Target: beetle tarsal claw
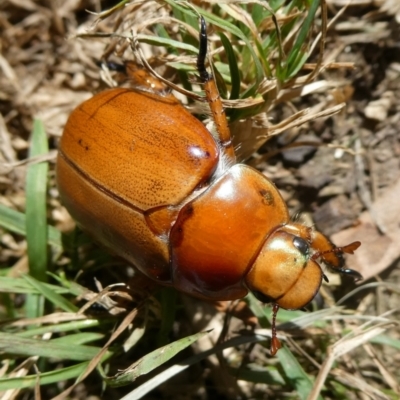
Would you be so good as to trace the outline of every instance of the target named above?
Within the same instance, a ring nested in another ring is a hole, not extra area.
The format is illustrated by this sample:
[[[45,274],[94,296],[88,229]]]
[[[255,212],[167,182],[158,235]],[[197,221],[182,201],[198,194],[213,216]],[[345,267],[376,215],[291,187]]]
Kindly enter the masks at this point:
[[[357,271],[350,269],[342,269],[338,272],[352,276],[355,282],[362,280],[363,280],[363,276]]]

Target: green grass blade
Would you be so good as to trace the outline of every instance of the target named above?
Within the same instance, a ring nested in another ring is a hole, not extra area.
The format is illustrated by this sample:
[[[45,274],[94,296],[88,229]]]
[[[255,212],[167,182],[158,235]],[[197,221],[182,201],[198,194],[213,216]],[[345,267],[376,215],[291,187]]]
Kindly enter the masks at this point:
[[[266,368],[260,365],[254,364],[248,364],[250,365],[242,366],[239,368],[229,368],[230,373],[234,376],[239,380],[244,380],[249,382],[258,383],[262,383],[270,386],[275,385],[285,386],[286,384],[285,380],[282,375],[279,369],[275,367]]]
[[[0,204],[0,226],[9,231],[26,237],[26,218],[25,214]],[[48,225],[47,227],[48,235],[47,240],[48,244],[55,247],[60,248],[62,247],[62,237],[61,232],[52,226]]]
[[[9,354],[28,357],[32,356],[36,356],[50,358],[57,358],[65,360],[85,361],[93,359],[98,353],[100,349],[96,347],[75,344],[75,345],[59,343],[52,340],[47,341],[28,338],[23,338],[16,335],[2,332],[0,335],[0,350]]]
[[[85,319],[83,320],[79,320],[63,323],[59,323],[50,325],[46,325],[41,327],[30,329],[27,331],[23,331],[16,334],[20,337],[24,337],[28,338],[40,335],[47,333],[59,333],[64,332],[64,333],[73,331],[86,329],[98,327],[100,325],[99,320],[91,319]],[[96,335],[98,334],[92,333],[84,333],[87,335]],[[102,333],[100,336],[103,337]],[[58,340],[57,338],[53,340]]]
[[[152,36],[141,34],[137,35],[137,37],[140,42],[158,46],[169,47],[173,49],[179,49],[187,51],[192,53],[197,54],[198,48],[189,44],[168,38],[162,37]]]
[[[46,197],[47,183],[48,163],[31,164],[28,168],[26,182],[26,226],[29,264],[30,274],[37,279],[42,281],[46,281],[47,277],[46,273],[47,269],[47,232]],[[31,139],[31,143],[29,155],[31,157],[42,155],[48,153],[48,144],[43,124],[40,120],[35,120]]]
[[[24,278],[26,280],[35,288],[40,292],[40,294],[50,301],[54,305],[59,308],[60,308],[66,312],[77,312],[78,308],[62,296],[39,281],[28,275],[25,275]]]
[[[287,347],[283,346],[283,348],[278,351],[277,356],[287,377],[297,389],[298,392],[301,399],[306,399],[312,388],[312,383],[301,365],[298,363],[296,358]],[[260,302],[251,293],[245,298],[250,308],[258,319],[260,325],[264,328],[269,328],[271,325],[269,321],[271,317],[271,309],[261,306]],[[253,374],[248,371],[247,379],[256,381],[259,374],[258,372]],[[281,312],[286,310],[280,310]],[[282,313],[283,316],[286,313]]]
[[[88,365],[88,362],[84,362],[70,367],[59,369],[55,369],[54,371],[42,373],[40,375],[40,384],[43,385],[62,382],[71,379],[76,378],[82,374],[86,369]],[[37,382],[38,377],[39,376],[35,375],[24,376],[24,377],[0,379],[0,391],[3,391],[11,389],[18,389],[34,387]]]
[[[212,13],[193,5],[193,7],[198,13],[202,15],[208,24],[210,23],[220,28],[224,31],[228,32],[232,34],[238,38],[244,41],[250,52],[252,56],[255,67],[256,75],[255,84],[258,85],[262,80],[264,76],[262,65],[259,60],[257,55],[252,46],[251,43],[245,34],[238,27],[226,20]],[[189,9],[183,6],[176,3],[175,0],[165,0],[165,2],[169,4],[175,11],[175,8],[179,9],[182,13],[187,14],[194,16],[192,9]]]
[[[70,334],[63,337],[57,338],[52,340],[52,342],[57,344],[73,346],[78,345],[83,345],[100,340],[104,338],[104,335],[99,333],[89,332],[82,332],[84,333],[80,333]]]
[[[25,214],[14,210],[4,205],[0,204],[0,226],[9,231],[24,236],[26,235],[26,221]]]
[[[161,325],[157,337],[157,345],[160,347],[168,343],[169,341],[168,339],[174,323],[176,315],[177,291],[172,288],[165,288],[160,292],[161,298],[161,316],[162,314]]]
[[[233,48],[230,41],[224,33],[219,32],[220,39],[225,49],[226,54],[228,58],[229,67],[231,80],[231,87],[230,100],[238,99],[240,94],[240,85],[241,81],[239,68],[237,62]]]
[[[47,281],[48,252],[47,245],[47,224],[46,197],[48,166],[48,163],[39,163],[28,166],[26,182],[26,227],[27,249],[29,264],[29,271],[32,276],[41,281]],[[30,142],[29,157],[39,156],[48,152],[48,145],[43,123],[35,119]],[[27,315],[30,317],[36,317],[43,314],[44,306],[44,300],[41,296],[31,295],[27,299],[26,303]]]
[[[302,51],[298,54],[298,58],[296,60],[295,64],[293,65],[293,69],[288,70],[288,74],[287,78],[290,78],[296,76],[296,75],[301,69],[306,62],[309,56],[308,52],[304,52]]]
[[[266,311],[266,307],[261,305],[260,301],[256,299],[254,295],[250,293],[246,296],[245,300],[251,310],[257,318],[259,323],[262,328],[267,329],[271,327],[270,319],[271,317],[271,309],[269,306],[268,309],[270,311]],[[268,313],[269,315],[266,314]]]
[[[166,362],[196,341],[209,333],[207,332],[199,332],[199,333],[189,336],[157,349],[143,357],[132,365],[126,370],[117,374],[115,377],[105,379],[110,386],[122,386],[131,383],[140,376],[148,373]]]
[[[398,339],[392,338],[389,336],[382,334],[375,337],[370,340],[371,343],[384,345],[392,347],[397,350],[400,350],[400,340]]]
[[[298,398],[302,400],[306,400],[311,391],[313,387],[313,383],[300,364],[296,358],[289,350],[285,345],[278,351],[277,356],[280,362],[282,368],[287,378],[296,389],[296,393],[298,394]],[[319,395],[318,400],[323,400]]]
[[[204,17],[207,22],[215,25],[228,32],[232,33],[240,39],[244,41],[247,47],[251,54],[254,63],[256,75],[255,80],[255,85],[259,85],[264,77],[264,72],[260,61],[250,42],[241,30],[234,25],[227,21],[222,18],[216,16],[203,10],[199,9],[199,11]]]
[[[12,277],[2,276],[0,278],[0,293],[28,294],[39,294],[41,293],[38,287],[33,286],[23,277],[16,278]],[[59,294],[67,294],[72,293],[70,289],[64,287],[48,284],[41,283],[43,284],[41,285]]]
[[[288,56],[287,65],[288,65],[287,78],[292,76],[296,73],[294,72],[299,70],[305,61],[304,53],[307,53],[304,50],[304,45],[311,29],[311,25],[312,25],[315,19],[315,15],[320,4],[320,0],[313,0],[310,7],[309,11],[301,27],[300,31],[292,48]]]
[[[225,342],[215,346],[212,348],[190,357],[177,364],[174,365],[163,371],[132,391],[120,400],[137,400],[143,397],[148,393],[156,388],[167,380],[183,371],[189,367],[214,354],[228,348],[245,344],[265,342],[266,338],[259,335],[250,335],[248,336],[240,336],[230,339]]]

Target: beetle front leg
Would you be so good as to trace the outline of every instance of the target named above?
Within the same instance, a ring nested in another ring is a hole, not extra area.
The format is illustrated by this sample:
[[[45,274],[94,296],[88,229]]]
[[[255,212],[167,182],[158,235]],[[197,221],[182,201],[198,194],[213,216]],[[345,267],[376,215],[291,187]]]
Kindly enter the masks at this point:
[[[276,303],[274,303],[273,306],[272,327],[271,326],[272,331],[271,342],[270,351],[272,356],[274,356],[282,346],[281,342],[280,341],[277,336],[276,327],[276,320],[277,314],[279,310],[279,305]]]

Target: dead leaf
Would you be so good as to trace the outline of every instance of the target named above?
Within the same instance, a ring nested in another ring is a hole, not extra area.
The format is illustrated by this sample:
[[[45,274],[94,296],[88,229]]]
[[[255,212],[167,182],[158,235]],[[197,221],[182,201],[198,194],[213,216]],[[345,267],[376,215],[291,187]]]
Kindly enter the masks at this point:
[[[382,272],[393,263],[396,259],[400,257],[400,204],[399,200],[400,196],[400,179],[394,185],[388,188],[386,192],[373,203],[370,211],[366,211],[362,213],[359,219],[359,225],[340,232],[331,237],[335,243],[345,244],[357,240],[361,241],[362,245],[352,256],[347,258],[346,263],[346,267],[354,269],[362,274],[365,280]],[[380,232],[376,225],[379,225],[384,232]]]

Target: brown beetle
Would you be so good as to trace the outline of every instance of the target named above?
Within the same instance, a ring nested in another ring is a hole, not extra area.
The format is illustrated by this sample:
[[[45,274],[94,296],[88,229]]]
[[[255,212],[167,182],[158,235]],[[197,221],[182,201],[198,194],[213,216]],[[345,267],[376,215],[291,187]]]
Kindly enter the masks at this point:
[[[195,117],[191,115],[169,91],[163,90],[155,79],[156,85],[149,84],[145,75],[135,74],[136,86],[132,89],[117,88],[101,92],[75,109],[70,116],[61,139],[57,164],[57,181],[62,201],[78,224],[100,242],[127,260],[149,277],[164,285],[171,286],[185,293],[208,300],[231,300],[244,297],[250,289],[260,300],[274,303],[274,318],[279,306],[288,309],[301,309],[312,300],[319,290],[324,274],[318,262],[323,262],[337,271],[361,277],[358,273],[343,267],[343,253],[353,253],[361,243],[356,242],[344,247],[337,247],[313,228],[290,222],[287,206],[273,183],[258,171],[246,165],[237,163],[224,110],[214,81],[205,68],[207,42],[205,21],[201,18],[200,45],[197,65],[217,131],[216,138]],[[272,354],[276,352],[280,345],[273,328]]]

